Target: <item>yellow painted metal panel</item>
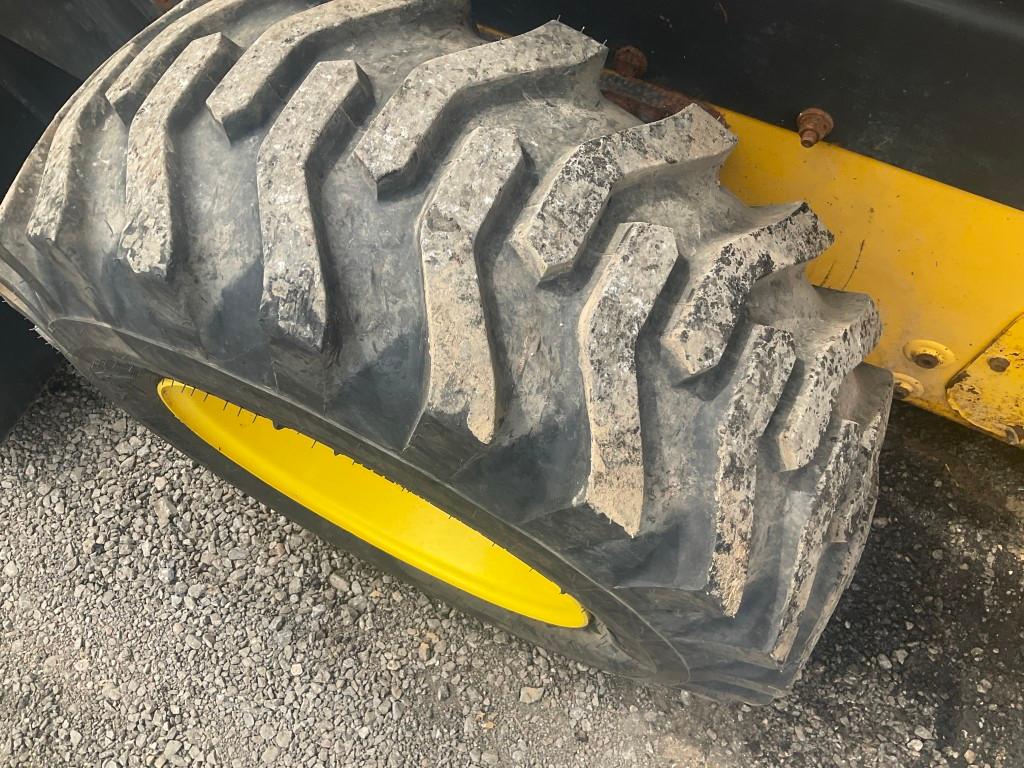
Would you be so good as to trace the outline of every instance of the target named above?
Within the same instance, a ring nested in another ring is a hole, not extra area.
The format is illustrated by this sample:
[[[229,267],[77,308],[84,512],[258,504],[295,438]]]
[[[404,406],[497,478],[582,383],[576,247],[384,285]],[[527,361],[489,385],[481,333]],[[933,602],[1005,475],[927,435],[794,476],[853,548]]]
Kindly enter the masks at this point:
[[[185,426],[219,452],[289,498],[355,536],[426,573],[490,603],[539,621],[569,629],[587,626],[590,617],[576,599],[496,543],[406,489],[293,429],[276,428],[269,419],[172,379],[162,379],[156,388],[163,403]]]
[[[936,412],[957,419],[946,399],[946,383],[981,352],[1024,308],[1024,212],[826,143],[805,149],[795,133],[728,110],[722,110],[740,142],[722,171],[723,184],[749,205],[761,205],[806,200],[837,238],[836,244],[807,267],[810,280],[827,287],[869,293],[878,305],[884,325],[881,343],[868,360],[921,383],[907,399]],[[911,361],[905,348],[909,341],[925,339],[949,349],[954,357],[933,368],[925,369]]]

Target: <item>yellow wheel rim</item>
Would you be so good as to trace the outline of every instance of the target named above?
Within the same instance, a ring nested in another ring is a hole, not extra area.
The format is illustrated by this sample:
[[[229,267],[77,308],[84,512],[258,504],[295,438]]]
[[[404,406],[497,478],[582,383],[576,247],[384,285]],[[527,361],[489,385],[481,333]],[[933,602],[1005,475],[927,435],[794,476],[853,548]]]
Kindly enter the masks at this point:
[[[483,535],[406,489],[305,435],[289,428],[276,428],[269,419],[177,381],[165,378],[156,387],[162,402],[187,428],[230,460],[291,499],[353,535],[417,569],[489,603],[539,621],[568,629],[587,626],[589,616],[577,600],[518,558]]]

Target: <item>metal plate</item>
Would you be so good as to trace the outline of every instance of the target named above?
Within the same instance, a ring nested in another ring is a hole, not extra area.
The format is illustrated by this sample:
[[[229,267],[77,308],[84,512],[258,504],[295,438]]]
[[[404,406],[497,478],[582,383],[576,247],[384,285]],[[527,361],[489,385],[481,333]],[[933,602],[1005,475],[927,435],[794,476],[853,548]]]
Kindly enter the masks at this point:
[[[1024,314],[1001,334],[976,358],[951,380],[948,389],[949,405],[966,421],[1014,445],[1024,447]]]

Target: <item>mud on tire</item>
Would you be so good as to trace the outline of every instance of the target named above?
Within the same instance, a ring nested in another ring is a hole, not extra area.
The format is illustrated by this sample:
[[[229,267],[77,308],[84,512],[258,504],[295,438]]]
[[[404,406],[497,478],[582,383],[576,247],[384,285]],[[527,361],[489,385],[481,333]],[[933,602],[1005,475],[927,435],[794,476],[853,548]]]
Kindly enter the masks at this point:
[[[486,44],[473,34],[458,3],[405,0],[186,0],[116,54],[87,81],[46,132],[2,205],[2,294],[104,391],[172,442],[260,498],[428,590],[530,639],[619,674],[689,687],[708,696],[764,702],[786,690],[805,662],[855,567],[870,525],[878,455],[892,389],[888,374],[861,362],[879,336],[879,318],[869,298],[809,286],[801,266],[831,244],[831,236],[805,204],[748,210],[718,184],[717,172],[736,139],[698,106],[646,125],[602,98],[596,84],[607,50],[558,21],[517,37]],[[157,402],[154,385],[163,375],[178,378],[309,434],[402,484],[491,536],[581,599],[593,616],[585,630],[562,631],[478,602],[348,537],[226,461],[179,426]]]

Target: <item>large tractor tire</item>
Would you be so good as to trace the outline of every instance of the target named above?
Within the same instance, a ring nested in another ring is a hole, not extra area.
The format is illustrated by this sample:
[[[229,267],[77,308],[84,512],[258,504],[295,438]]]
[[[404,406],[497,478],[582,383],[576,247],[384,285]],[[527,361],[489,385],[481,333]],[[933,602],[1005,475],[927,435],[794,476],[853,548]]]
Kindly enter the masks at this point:
[[[0,278],[6,297],[101,390],[156,432],[248,493],[428,592],[534,642],[606,670],[726,699],[765,702],[785,691],[807,659],[859,559],[875,502],[876,466],[892,389],[889,374],[861,362],[879,336],[879,316],[868,297],[812,287],[801,266],[829,246],[832,237],[804,204],[750,210],[718,185],[718,170],[736,139],[698,106],[646,125],[601,97],[597,83],[607,50],[581,33],[554,21],[519,37],[485,43],[473,33],[459,4],[426,0],[186,0],[117,53],[87,81],[46,132],[3,203]]]

